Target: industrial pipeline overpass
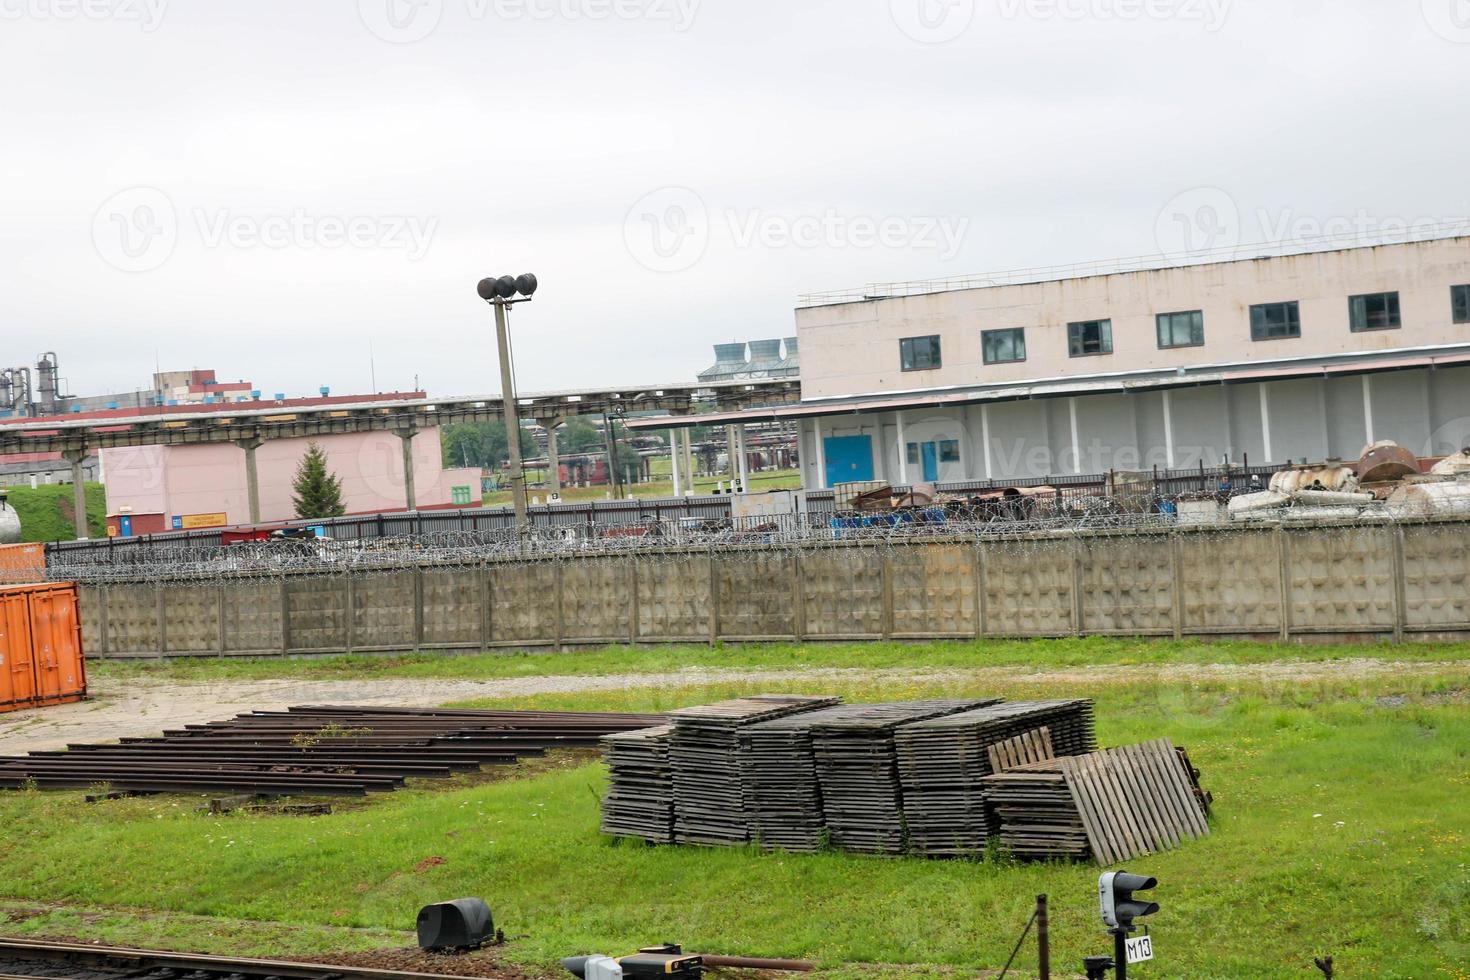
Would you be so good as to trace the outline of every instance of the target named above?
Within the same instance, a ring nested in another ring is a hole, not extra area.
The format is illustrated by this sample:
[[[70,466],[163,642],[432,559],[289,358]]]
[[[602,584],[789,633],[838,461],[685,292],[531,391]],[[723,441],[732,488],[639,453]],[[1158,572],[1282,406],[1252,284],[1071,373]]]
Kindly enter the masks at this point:
[[[391,432],[401,438],[405,460],[404,496],[407,509],[416,510],[410,442],[419,431],[459,423],[503,421],[503,399],[498,396],[430,399],[373,396],[322,403],[320,399],[272,401],[255,400],[216,406],[167,406],[0,422],[0,456],[25,453],[60,453],[71,465],[78,513],[85,513],[83,460],[102,449],[162,445],[234,444],[244,453],[251,522],[260,521],[259,483],[254,454],[265,441],[366,432]],[[556,428],[575,416],[663,413],[688,414],[697,402],[724,412],[800,401],[799,378],[780,378],[642,386],[522,394],[516,399],[520,417],[534,419],[550,433],[548,452],[553,470],[557,465]]]

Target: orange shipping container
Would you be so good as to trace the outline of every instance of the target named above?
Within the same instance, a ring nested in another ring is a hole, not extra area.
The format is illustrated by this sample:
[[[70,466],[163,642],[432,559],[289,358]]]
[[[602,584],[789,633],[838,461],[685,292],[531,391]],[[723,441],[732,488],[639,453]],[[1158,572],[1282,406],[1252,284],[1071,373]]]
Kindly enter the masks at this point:
[[[77,585],[52,583],[24,587],[0,589],[0,711],[51,705],[80,700],[86,696],[86,678],[80,627]]]
[[[35,583],[45,581],[45,556],[44,545],[36,543],[0,545],[0,585]]]

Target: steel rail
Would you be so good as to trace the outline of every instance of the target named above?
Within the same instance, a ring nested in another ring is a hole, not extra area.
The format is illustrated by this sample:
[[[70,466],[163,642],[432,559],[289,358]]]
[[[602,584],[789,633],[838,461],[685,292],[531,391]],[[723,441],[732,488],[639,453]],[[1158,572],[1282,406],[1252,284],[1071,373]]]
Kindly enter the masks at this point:
[[[477,980],[457,975],[398,971],[374,968],[172,952],[115,947],[9,939],[0,939],[0,967],[12,967],[11,960],[45,960],[52,963],[81,964],[99,971],[117,970],[119,979],[129,971],[152,969],[198,971],[225,976],[233,975],[249,978],[279,977],[294,980],[443,980]],[[17,975],[23,980],[33,980],[41,974]]]

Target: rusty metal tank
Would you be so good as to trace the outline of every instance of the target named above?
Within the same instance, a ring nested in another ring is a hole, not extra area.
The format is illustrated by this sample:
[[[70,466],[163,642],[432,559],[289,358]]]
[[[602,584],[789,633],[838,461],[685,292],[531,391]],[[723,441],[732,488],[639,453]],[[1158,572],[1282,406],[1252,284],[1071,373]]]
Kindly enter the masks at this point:
[[[1413,453],[1393,441],[1381,441],[1366,447],[1355,469],[1359,484],[1392,482],[1420,472],[1418,459]]]
[[[1344,464],[1342,460],[1334,458],[1327,460],[1325,464],[1294,466],[1277,472],[1271,479],[1269,490],[1289,494],[1307,490],[1321,490],[1354,493],[1358,487],[1358,478],[1355,468]]]

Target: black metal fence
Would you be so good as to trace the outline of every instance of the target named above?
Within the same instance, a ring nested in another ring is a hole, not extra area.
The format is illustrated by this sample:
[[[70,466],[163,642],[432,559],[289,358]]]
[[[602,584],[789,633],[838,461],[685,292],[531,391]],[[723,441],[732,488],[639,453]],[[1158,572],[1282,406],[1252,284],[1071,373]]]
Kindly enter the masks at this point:
[[[1015,502],[991,501],[951,508],[950,518],[971,521],[1011,520],[1024,523],[1034,519],[1083,523],[1113,515],[1171,514],[1173,500],[1190,493],[1233,494],[1249,489],[1253,475],[1264,485],[1277,468],[1273,466],[1034,477],[1007,481],[968,481],[936,485],[938,492],[977,499],[1008,490],[1021,491]],[[532,537],[548,539],[636,536],[654,527],[673,540],[696,534],[703,540],[723,532],[831,526],[848,532],[885,526],[918,531],[930,521],[921,511],[899,516],[854,516],[838,512],[833,490],[807,491],[805,513],[799,517],[734,519],[730,496],[617,500],[535,506],[528,509]],[[269,527],[319,529],[320,536],[335,542],[358,542],[444,539],[465,542],[499,540],[514,531],[513,509],[504,507],[425,511],[284,522]],[[195,552],[201,559],[224,548],[228,529],[219,528],[97,540],[56,542],[46,545],[48,566],[54,571],[71,566],[134,566],[185,561]]]

